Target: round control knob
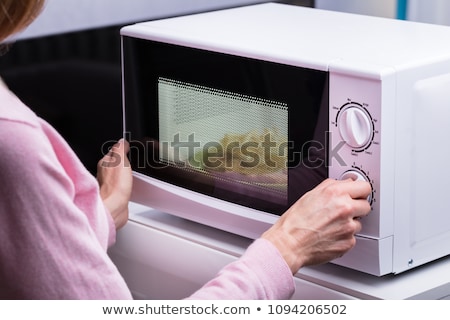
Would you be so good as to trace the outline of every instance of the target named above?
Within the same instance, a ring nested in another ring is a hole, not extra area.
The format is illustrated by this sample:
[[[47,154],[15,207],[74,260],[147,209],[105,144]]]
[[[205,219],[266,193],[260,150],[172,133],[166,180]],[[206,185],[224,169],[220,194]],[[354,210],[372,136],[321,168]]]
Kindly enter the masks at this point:
[[[345,172],[340,176],[339,180],[344,180],[351,179],[355,181],[363,181],[370,182],[367,176],[359,171],[357,170],[349,170]],[[370,203],[372,203],[372,193],[367,197],[367,201]]]
[[[347,171],[341,175],[340,180],[344,180],[351,179],[355,181],[369,181],[367,177],[365,175],[358,171],[354,170],[351,170]]]
[[[350,146],[356,149],[360,149],[364,147],[369,143],[372,136],[373,132],[372,122],[370,117],[365,111],[358,107],[350,107],[343,110],[340,115],[338,119],[338,124],[340,133],[345,142]]]

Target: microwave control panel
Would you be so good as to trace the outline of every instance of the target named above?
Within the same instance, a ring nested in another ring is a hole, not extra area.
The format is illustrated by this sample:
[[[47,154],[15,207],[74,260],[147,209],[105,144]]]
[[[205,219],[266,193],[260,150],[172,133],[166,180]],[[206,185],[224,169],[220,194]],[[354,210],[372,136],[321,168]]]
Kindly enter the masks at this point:
[[[330,90],[328,155],[329,173],[330,178],[343,180],[348,179],[368,181],[371,185],[372,191],[368,198],[373,211],[363,219],[367,220],[363,225],[360,235],[365,237],[374,238],[380,238],[379,188],[380,174],[380,125],[381,103],[381,86],[379,81],[336,74],[330,74]]]

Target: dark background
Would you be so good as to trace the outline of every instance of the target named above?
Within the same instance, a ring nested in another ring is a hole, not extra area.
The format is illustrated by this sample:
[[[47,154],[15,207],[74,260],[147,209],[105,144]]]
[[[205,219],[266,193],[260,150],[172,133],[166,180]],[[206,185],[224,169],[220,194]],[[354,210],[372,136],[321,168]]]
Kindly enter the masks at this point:
[[[121,25],[19,41],[14,44],[8,53],[0,58],[0,76],[13,92],[38,115],[53,125],[68,142],[91,173],[95,175],[97,162],[103,155],[105,149],[122,136],[122,111],[120,37],[119,33]],[[292,0],[279,2],[314,7],[314,0]]]

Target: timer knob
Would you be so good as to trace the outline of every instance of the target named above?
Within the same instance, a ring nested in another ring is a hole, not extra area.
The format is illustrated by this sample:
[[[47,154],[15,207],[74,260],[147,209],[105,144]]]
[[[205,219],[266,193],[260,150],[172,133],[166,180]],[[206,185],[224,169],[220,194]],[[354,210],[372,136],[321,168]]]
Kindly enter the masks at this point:
[[[373,133],[373,128],[371,118],[367,112],[356,106],[352,106],[347,108],[343,110],[339,116],[338,121],[338,125],[340,133],[345,142],[350,146],[356,149],[364,148],[369,143]]]
[[[350,178],[351,179],[355,181],[363,181],[370,182],[368,177],[364,174],[358,170],[354,169],[352,169],[345,172],[340,176],[339,180],[346,180]],[[370,203],[372,203],[373,195],[373,190],[372,193],[367,197],[367,201]]]
[[[355,181],[369,181],[367,177],[363,174],[360,172],[356,170],[349,170],[347,171],[341,175],[340,180],[346,180],[350,178],[351,179]]]

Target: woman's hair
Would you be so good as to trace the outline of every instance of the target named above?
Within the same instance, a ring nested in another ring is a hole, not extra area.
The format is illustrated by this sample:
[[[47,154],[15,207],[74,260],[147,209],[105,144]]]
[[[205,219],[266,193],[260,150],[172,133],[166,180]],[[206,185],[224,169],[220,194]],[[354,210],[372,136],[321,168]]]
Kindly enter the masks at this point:
[[[4,40],[13,34],[27,27],[38,15],[42,9],[44,4],[45,0],[0,0],[0,41]]]

